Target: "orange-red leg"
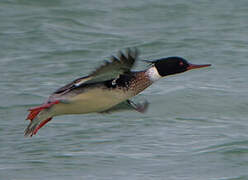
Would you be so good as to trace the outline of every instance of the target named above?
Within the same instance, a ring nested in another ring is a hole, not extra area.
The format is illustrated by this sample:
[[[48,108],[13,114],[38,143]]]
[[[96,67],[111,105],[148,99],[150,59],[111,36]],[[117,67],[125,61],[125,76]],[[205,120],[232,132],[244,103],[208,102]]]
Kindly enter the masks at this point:
[[[51,107],[52,105],[57,104],[61,101],[58,100],[56,101],[55,101],[44,104],[43,105],[32,108],[29,109],[30,112],[26,119],[28,119],[32,121],[39,113],[40,112],[44,109],[47,109]]]
[[[52,118],[53,117],[49,118],[41,122],[35,129],[31,135],[31,136],[36,134],[40,128],[41,128],[52,119]]]

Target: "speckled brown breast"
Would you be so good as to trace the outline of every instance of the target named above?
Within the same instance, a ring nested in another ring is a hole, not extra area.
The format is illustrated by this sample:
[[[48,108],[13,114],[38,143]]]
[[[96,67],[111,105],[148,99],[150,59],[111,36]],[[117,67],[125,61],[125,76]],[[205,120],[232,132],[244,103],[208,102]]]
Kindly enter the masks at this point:
[[[134,96],[138,94],[145,89],[150,86],[153,82],[151,81],[146,73],[146,71],[142,71],[140,72],[135,72],[134,77],[136,77],[132,79],[128,87],[127,88],[128,93],[129,93],[132,95],[130,96]]]

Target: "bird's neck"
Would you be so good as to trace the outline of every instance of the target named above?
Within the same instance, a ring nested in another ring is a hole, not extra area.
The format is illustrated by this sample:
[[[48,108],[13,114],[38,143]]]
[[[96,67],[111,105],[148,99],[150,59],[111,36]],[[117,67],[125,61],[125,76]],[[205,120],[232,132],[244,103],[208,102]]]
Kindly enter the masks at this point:
[[[150,80],[150,81],[154,82],[162,78],[162,76],[160,76],[155,66],[153,66],[151,67],[145,71],[145,73]]]
[[[131,81],[130,88],[131,91],[129,92],[132,92],[132,96],[136,95],[148,87],[154,82],[160,79],[161,77],[154,66],[153,66],[148,69],[143,71],[135,72],[134,71],[134,76],[135,78]]]

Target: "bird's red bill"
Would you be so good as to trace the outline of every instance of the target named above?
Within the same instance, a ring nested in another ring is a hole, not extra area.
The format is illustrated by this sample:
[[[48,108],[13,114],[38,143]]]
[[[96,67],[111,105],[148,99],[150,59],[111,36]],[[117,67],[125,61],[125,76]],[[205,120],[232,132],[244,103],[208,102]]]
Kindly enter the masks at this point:
[[[189,64],[189,67],[188,65],[187,70],[195,69],[207,67],[211,66],[211,64],[195,65],[197,64]]]

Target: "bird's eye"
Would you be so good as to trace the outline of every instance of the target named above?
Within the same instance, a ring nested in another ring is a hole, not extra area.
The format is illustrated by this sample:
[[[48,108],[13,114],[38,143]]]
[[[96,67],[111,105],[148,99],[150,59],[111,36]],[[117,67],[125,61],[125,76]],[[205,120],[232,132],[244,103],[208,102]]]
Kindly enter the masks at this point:
[[[183,66],[184,64],[181,60],[179,63],[180,66]]]

